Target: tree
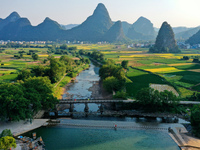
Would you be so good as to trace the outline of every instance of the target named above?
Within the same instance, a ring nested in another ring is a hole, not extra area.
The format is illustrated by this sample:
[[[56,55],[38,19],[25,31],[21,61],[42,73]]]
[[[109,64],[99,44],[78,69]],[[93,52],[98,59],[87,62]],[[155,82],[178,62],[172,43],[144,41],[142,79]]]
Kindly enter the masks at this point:
[[[24,89],[22,85],[18,83],[14,84],[10,83],[5,83],[0,85],[0,118],[5,119],[9,118],[11,120],[23,120],[30,117],[32,115],[30,110],[27,106],[31,105],[30,104],[30,101],[24,97]]]
[[[196,105],[196,107],[195,105],[191,112],[191,119],[190,117],[191,121],[191,124],[193,128],[193,133],[198,137],[200,137],[200,105]]]
[[[7,136],[12,136],[12,133],[10,129],[5,129],[5,131],[4,129],[0,135],[0,138]]]
[[[183,60],[189,60],[191,58],[188,56],[183,56]]]
[[[37,61],[39,57],[38,54],[32,54],[32,58],[35,62],[36,59]]]
[[[68,48],[66,44],[64,44],[60,46],[60,49],[67,50]]]
[[[21,70],[18,74],[17,79],[18,80],[24,80],[30,77],[31,75],[31,74],[30,70],[26,69]]]
[[[125,69],[129,68],[128,67],[128,60],[124,60],[121,62],[121,66]]]
[[[5,136],[5,137],[0,138],[0,149],[7,150],[9,150],[7,149],[14,147],[12,148],[16,148],[17,144],[16,146],[16,142],[14,138],[9,136]]]
[[[63,76],[66,71],[66,67],[63,61],[59,61],[59,59],[56,59],[54,58],[50,60],[50,64],[49,77],[52,83],[54,83],[60,80],[61,76]]]
[[[54,109],[58,101],[56,100],[58,99],[53,96],[53,87],[51,83],[51,82],[48,77],[31,77],[28,79],[26,79],[22,85],[25,88],[24,93],[25,93],[24,96],[26,99],[29,99],[30,103],[33,104],[32,109],[37,112],[38,110],[42,108],[42,109],[46,109],[46,110],[50,109]]]
[[[121,87],[119,84],[119,80],[116,78],[112,76],[109,76],[111,77],[107,77],[104,81],[103,79],[103,86],[108,92],[113,93],[111,92],[116,91],[122,88]]]
[[[170,90],[170,92],[166,90],[162,92],[160,92],[151,88],[144,88],[137,92],[136,99],[138,103],[145,107],[150,111],[156,111],[158,110],[163,111],[175,106],[178,104],[179,100]]]

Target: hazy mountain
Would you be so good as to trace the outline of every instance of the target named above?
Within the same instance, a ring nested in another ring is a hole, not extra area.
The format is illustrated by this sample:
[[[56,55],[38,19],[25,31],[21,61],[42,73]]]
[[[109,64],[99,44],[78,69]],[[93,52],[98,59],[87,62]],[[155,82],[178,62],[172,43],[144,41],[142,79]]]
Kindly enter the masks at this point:
[[[200,42],[200,31],[198,28],[199,31],[188,39],[186,42],[187,43],[192,44],[190,45],[199,44]]]
[[[71,29],[68,33],[70,40],[88,41],[99,41],[102,37],[110,28],[113,24],[111,20],[108,12],[104,4],[100,3],[96,8],[92,16],[89,17],[80,25]]]
[[[187,28],[189,29],[183,32],[180,32],[175,35],[176,39],[187,40],[188,39],[195,34],[200,30],[200,25],[199,27],[193,28]]]
[[[190,30],[192,28],[182,27],[172,27],[174,34],[181,33],[179,32],[184,32]]]
[[[61,26],[64,30],[68,30],[73,28],[81,24],[69,24],[67,25],[61,25]]]
[[[47,17],[42,23],[37,26],[33,27],[32,31],[31,31],[32,33],[30,39],[33,40],[53,40],[53,41],[60,38],[60,36],[62,32],[63,31],[64,31],[60,25],[61,24],[59,24],[55,21],[54,21]]]
[[[179,50],[174,37],[174,33],[170,25],[166,22],[164,22],[161,27],[158,33],[154,47],[150,48],[150,52],[161,53],[165,53],[169,52],[171,53],[175,53],[179,52]]]
[[[18,20],[14,22],[10,22],[9,24],[2,28],[2,30],[0,32],[0,39],[7,40],[24,40],[24,37],[30,36],[26,34],[28,30],[29,31],[32,27],[30,21],[26,18],[21,18],[19,19]]]
[[[0,30],[5,26],[12,22],[14,22],[18,20],[19,18],[20,20],[20,17],[18,13],[16,12],[12,12],[7,18],[3,19],[0,18]]]
[[[116,21],[118,22],[114,22],[116,23],[107,31],[105,35],[104,35],[102,40],[110,42],[117,42],[122,41],[122,42],[127,40],[127,39],[124,34],[122,26],[122,22],[120,21]]]
[[[147,19],[143,17],[140,17],[129,29],[127,35],[130,39],[137,40],[151,40],[155,39],[156,33],[154,29],[153,25],[150,20]]]
[[[154,29],[157,33],[159,30],[159,28],[155,27],[154,26]]]
[[[129,29],[131,26],[132,25],[125,21],[120,22],[122,23],[122,25],[123,31],[125,35],[127,34]]]

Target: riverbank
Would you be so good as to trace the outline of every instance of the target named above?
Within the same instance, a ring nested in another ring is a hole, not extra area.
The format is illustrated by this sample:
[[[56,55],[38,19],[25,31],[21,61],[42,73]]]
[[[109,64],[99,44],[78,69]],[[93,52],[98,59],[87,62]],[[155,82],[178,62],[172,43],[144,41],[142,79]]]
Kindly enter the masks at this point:
[[[42,126],[46,124],[46,122],[50,119],[36,119],[32,120],[32,123],[31,123],[28,121],[22,121],[22,120],[18,122],[0,122],[0,133],[5,129],[10,129],[14,136],[17,136],[27,132],[33,130]]]
[[[56,84],[56,87],[54,89],[54,96],[58,98],[58,99],[62,99],[65,92],[66,92],[66,88],[69,86],[67,85],[73,82],[71,81],[75,81],[77,76],[81,73],[83,71],[89,68],[90,67],[87,63],[86,65],[79,67],[76,69],[77,73],[77,75],[76,77],[72,78],[68,76],[66,76],[66,73],[63,77],[62,80],[59,81],[59,84]]]
[[[199,150],[200,148],[200,139],[195,137],[193,137],[190,135],[189,134],[185,127],[176,127],[172,130],[174,131],[172,135],[172,133],[169,133],[169,134],[172,138],[177,144],[180,148],[182,150]]]
[[[93,92],[92,93],[91,98],[94,99],[111,99],[109,100],[113,99],[113,95],[104,90],[103,85],[101,81],[95,81],[94,83],[93,81],[93,86],[89,88],[89,91]]]

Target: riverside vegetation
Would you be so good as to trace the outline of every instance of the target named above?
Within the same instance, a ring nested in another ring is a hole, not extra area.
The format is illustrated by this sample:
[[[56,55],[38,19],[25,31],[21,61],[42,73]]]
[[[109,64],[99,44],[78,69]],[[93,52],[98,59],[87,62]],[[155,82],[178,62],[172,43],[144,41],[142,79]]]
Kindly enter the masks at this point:
[[[0,98],[1,104],[5,101],[4,105],[1,105],[4,114],[4,118],[9,118],[13,120],[25,119],[30,117],[40,109],[51,109],[57,102],[56,96],[60,96],[55,93],[61,93],[61,87],[65,86],[70,80],[70,78],[75,77],[77,73],[86,68],[89,62],[88,57],[92,58],[104,64],[100,70],[100,75],[103,81],[103,86],[110,92],[116,91],[115,98],[134,98],[138,100],[138,109],[143,109],[147,111],[153,111],[149,108],[161,107],[157,111],[165,111],[182,112],[187,113],[186,108],[177,105],[178,100],[198,100],[199,81],[200,66],[198,62],[193,62],[194,58],[200,57],[195,50],[184,50],[180,53],[172,54],[154,54],[148,53],[148,49],[144,48],[129,48],[125,45],[99,45],[95,44],[83,45],[67,45],[63,44],[59,45],[22,45],[8,44],[1,47],[1,77],[1,93],[5,93]],[[161,85],[166,84],[171,86],[178,92],[179,96],[178,98],[171,92],[167,92],[161,89],[160,93],[156,91],[152,93],[152,98],[147,96],[149,91],[154,91],[148,89],[150,84],[157,84]],[[198,111],[194,108],[195,113],[191,113],[195,119],[198,115]],[[38,60],[33,60],[32,56],[34,53],[38,55]],[[26,113],[20,112],[19,107],[15,107],[18,105],[22,107]],[[172,100],[173,106],[167,106],[167,102]],[[56,83],[60,80],[63,75],[64,79],[55,87]],[[6,111],[8,106],[11,106],[9,112]],[[145,107],[146,103],[152,107]],[[194,128],[198,131],[199,127]],[[38,101],[33,101],[34,99],[38,99]],[[42,98],[46,96],[46,100]],[[20,57],[15,57],[16,54]],[[41,85],[40,88],[36,85]],[[35,91],[34,94],[30,91]],[[16,83],[9,83],[13,81]],[[161,109],[163,108],[170,108],[168,109]],[[193,123],[194,126],[198,124]],[[41,90],[43,94],[41,95]]]

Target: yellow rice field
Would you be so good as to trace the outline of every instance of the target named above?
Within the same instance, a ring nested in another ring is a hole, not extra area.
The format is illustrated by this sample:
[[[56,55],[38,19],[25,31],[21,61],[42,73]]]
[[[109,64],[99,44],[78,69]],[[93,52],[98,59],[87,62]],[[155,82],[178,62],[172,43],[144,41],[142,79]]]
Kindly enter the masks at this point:
[[[183,71],[173,67],[168,67],[166,68],[162,68],[148,69],[144,69],[147,71],[154,73],[165,73],[178,72]]]

